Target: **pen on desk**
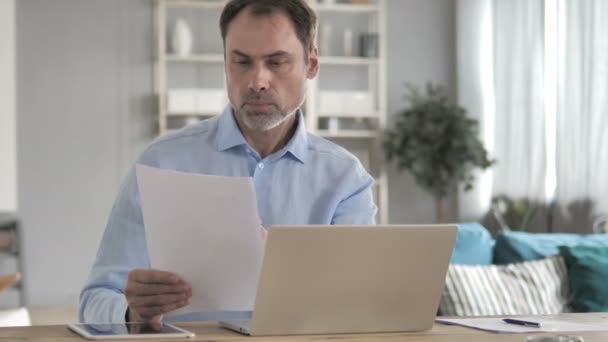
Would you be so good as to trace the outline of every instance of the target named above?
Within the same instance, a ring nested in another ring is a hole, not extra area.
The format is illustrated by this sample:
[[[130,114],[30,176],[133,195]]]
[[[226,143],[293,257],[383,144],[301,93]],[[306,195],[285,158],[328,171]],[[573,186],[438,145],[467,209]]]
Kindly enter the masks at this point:
[[[535,322],[522,320],[509,318],[506,318],[502,320],[506,323],[525,326],[539,328],[543,325],[539,322]]]

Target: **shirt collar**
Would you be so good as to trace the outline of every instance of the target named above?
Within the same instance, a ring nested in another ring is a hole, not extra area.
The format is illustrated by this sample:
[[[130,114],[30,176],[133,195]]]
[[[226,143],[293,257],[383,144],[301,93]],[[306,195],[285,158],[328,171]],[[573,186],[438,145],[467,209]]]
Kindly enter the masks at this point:
[[[236,146],[244,145],[248,145],[239,128],[233,115],[232,107],[228,104],[219,118],[218,127],[218,133],[216,139],[216,146],[219,151],[224,151]],[[296,131],[286,146],[277,154],[282,155],[288,152],[298,160],[304,164],[308,149],[308,138],[302,111],[299,109],[295,112],[297,123]]]
[[[302,112],[299,108],[296,113],[297,126],[293,136],[286,146],[285,151],[290,153],[294,157],[302,163],[305,163],[306,158],[308,150],[308,134],[306,129],[304,117]]]
[[[216,146],[219,151],[224,151],[236,146],[243,145],[247,144],[233,116],[232,111],[232,107],[229,105],[227,105],[224,110],[219,119],[218,126],[218,133],[216,139]]]

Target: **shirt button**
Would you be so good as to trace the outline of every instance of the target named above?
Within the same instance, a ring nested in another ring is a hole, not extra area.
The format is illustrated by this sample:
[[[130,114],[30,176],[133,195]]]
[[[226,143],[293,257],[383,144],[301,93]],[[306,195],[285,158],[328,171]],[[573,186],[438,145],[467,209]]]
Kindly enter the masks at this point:
[[[258,165],[258,166],[260,169],[264,169],[264,163],[260,162]]]

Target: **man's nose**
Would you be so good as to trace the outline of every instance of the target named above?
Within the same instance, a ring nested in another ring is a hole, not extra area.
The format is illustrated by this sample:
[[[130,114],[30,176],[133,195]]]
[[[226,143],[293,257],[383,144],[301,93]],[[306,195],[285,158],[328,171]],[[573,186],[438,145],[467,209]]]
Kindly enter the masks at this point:
[[[257,92],[268,90],[270,81],[271,75],[270,71],[264,66],[260,65],[256,66],[252,73],[250,81],[249,88],[254,91]]]

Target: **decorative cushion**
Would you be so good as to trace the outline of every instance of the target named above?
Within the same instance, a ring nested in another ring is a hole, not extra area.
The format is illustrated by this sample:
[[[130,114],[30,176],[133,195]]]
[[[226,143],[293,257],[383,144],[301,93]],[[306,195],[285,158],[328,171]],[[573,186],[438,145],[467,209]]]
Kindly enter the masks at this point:
[[[561,254],[564,258],[568,268],[570,292],[570,306],[577,312],[604,312],[608,311],[608,286],[605,285],[608,280],[608,247],[590,246],[580,245],[578,246],[563,246],[559,248]]]
[[[494,240],[486,228],[480,224],[475,222],[467,223],[458,224],[458,233],[457,238],[450,263],[455,264],[484,265],[488,265],[492,263],[494,243]]]
[[[572,234],[542,233],[510,232],[499,232],[496,237],[496,242],[494,250],[494,264],[506,264],[540,259],[549,256],[559,254],[558,246],[572,246],[582,244],[596,246],[608,246],[608,234],[598,234],[588,235]]]
[[[567,311],[568,276],[563,257],[559,256],[552,256],[544,259],[514,264],[502,265],[475,266],[467,265],[450,265],[446,278],[446,285],[440,301],[440,311],[442,315],[457,316],[504,315],[554,314]]]

